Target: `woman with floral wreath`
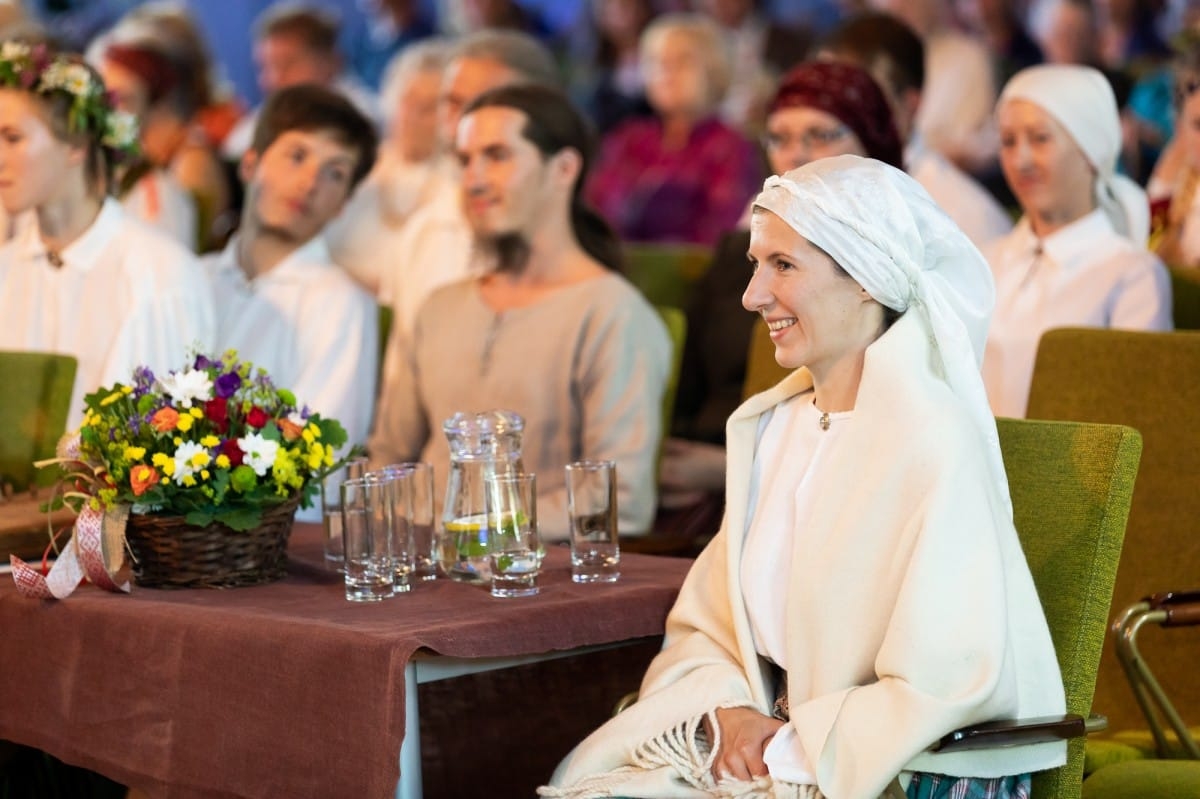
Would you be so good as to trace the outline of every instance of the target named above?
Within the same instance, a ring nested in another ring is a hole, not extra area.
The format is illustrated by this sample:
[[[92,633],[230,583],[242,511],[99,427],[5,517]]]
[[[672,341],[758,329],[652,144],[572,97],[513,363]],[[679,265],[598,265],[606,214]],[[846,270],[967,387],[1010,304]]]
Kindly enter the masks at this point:
[[[115,111],[97,74],[76,56],[54,53],[46,48],[12,41],[0,43],[0,203],[11,218],[20,218],[14,237],[0,248],[0,349],[64,353],[79,359],[68,421],[73,427],[82,417],[84,393],[127,376],[138,364],[162,371],[182,361],[189,347],[209,347],[215,330],[211,293],[191,253],[171,239],[130,217],[109,194],[113,164],[132,151],[137,133],[130,118]]]

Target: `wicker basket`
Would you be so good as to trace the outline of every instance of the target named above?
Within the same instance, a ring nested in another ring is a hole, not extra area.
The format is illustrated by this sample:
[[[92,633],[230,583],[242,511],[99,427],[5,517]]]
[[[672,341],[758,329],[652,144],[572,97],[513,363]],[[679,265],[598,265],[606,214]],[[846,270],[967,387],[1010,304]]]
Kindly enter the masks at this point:
[[[133,557],[133,576],[137,585],[154,588],[229,587],[254,585],[274,581],[285,575],[285,552],[293,521],[300,499],[299,495],[264,512],[260,526],[240,533],[217,522],[201,528],[188,525],[181,516],[130,515],[126,527],[126,540]]]

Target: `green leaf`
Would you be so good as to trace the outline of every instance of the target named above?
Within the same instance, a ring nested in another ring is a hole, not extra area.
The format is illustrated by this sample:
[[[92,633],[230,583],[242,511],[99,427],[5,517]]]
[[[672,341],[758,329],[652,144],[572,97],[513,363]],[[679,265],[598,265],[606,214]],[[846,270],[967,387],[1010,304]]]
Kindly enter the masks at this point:
[[[262,520],[262,509],[258,508],[237,507],[225,509],[214,514],[215,520],[224,524],[235,531],[245,531],[253,529],[259,526]]]
[[[234,490],[239,493],[244,493],[253,489],[257,483],[257,476],[252,468],[244,464],[235,467],[231,475],[231,484]]]
[[[186,514],[185,519],[188,524],[199,527],[204,527],[212,523],[214,519],[214,513],[208,510],[194,510]]]
[[[278,426],[273,421],[268,423],[259,431],[263,439],[282,443],[282,436]]]

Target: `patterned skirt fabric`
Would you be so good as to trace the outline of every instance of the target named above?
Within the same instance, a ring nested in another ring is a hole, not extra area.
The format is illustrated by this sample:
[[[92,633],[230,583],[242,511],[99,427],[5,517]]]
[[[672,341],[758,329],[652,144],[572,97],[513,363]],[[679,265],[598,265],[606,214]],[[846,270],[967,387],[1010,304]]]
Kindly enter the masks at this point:
[[[914,773],[907,790],[907,799],[1029,799],[1031,791],[1031,776],[1027,774],[990,779],[948,776],[936,774]]]

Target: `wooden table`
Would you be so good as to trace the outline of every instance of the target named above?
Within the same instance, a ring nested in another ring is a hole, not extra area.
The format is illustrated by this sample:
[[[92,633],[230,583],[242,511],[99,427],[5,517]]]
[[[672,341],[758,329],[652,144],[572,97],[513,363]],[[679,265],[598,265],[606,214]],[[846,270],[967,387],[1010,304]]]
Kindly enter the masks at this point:
[[[10,498],[0,499],[0,561],[7,564],[10,554],[28,560],[40,559],[49,542],[47,514],[40,510],[40,505],[49,500],[51,489],[43,489],[36,497],[24,492]],[[70,509],[64,508],[50,514],[50,522],[56,530],[73,525],[75,515]],[[60,542],[66,544],[65,535]]]
[[[121,596],[86,586],[64,601],[34,601],[19,596],[11,583],[0,580],[0,673],[21,678],[0,680],[0,738],[35,747],[160,797],[390,796],[419,794],[421,786],[415,759],[417,718],[444,712],[435,702],[416,706],[414,684],[483,668],[502,668],[537,659],[658,636],[690,561],[634,555],[623,556],[621,581],[608,585],[577,585],[569,579],[568,554],[561,546],[549,549],[539,596],[509,600],[493,599],[485,588],[440,580],[419,585],[411,593],[372,605],[346,602],[339,576],[324,570],[319,527],[298,524],[289,547],[289,576],[269,585],[229,590],[135,591]],[[524,705],[526,714],[543,714],[550,725],[571,705],[570,697],[544,697]],[[406,737],[404,774],[398,761]],[[479,774],[479,787],[491,776]]]

